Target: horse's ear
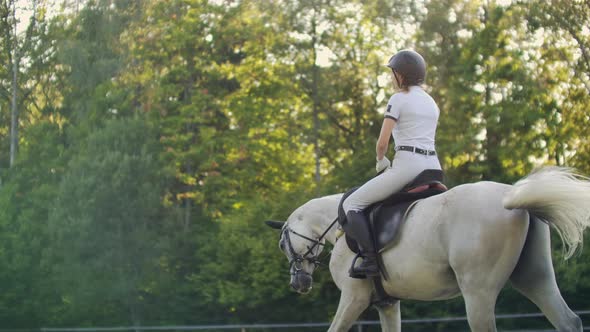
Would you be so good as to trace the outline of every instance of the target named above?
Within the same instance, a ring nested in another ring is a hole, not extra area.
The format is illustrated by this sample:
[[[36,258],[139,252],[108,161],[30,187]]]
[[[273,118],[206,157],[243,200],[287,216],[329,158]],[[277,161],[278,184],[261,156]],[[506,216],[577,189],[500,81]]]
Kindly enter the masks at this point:
[[[272,228],[281,230],[285,222],[274,221],[268,220],[269,221],[265,221],[266,225],[267,225]]]

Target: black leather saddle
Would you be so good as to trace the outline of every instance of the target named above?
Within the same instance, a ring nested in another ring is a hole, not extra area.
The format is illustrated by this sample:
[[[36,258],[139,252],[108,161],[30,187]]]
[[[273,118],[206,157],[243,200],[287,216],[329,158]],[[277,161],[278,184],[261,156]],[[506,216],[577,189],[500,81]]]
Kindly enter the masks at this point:
[[[422,172],[400,192],[395,193],[383,201],[374,204],[370,206],[364,211],[367,215],[371,225],[373,237],[378,251],[381,252],[393,244],[400,226],[409,210],[417,200],[443,193],[448,189],[443,183],[443,172],[440,170],[429,169]],[[357,187],[345,193],[339,204],[338,217],[343,230],[347,232],[346,221],[346,215],[342,207],[343,201],[359,187]],[[347,235],[346,240],[349,247],[352,251],[358,254],[359,250],[356,241]]]

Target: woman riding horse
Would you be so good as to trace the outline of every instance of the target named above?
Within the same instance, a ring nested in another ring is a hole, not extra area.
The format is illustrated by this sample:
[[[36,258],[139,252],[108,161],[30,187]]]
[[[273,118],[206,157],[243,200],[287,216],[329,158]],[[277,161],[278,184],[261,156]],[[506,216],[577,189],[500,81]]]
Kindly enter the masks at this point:
[[[402,50],[391,57],[387,65],[392,71],[394,89],[399,91],[392,95],[388,103],[379,137],[376,146],[377,161],[376,166],[377,172],[386,171],[367,182],[346,198],[342,204],[347,218],[346,233],[358,242],[363,262],[351,271],[351,275],[379,276],[375,246],[368,221],[363,211],[368,206],[382,200],[399,191],[425,169],[442,169],[435,151],[435,137],[439,113],[439,108],[431,96],[422,89],[426,74],[426,63],[421,55],[411,50]],[[388,148],[390,135],[394,138],[396,153],[392,164],[385,155]]]

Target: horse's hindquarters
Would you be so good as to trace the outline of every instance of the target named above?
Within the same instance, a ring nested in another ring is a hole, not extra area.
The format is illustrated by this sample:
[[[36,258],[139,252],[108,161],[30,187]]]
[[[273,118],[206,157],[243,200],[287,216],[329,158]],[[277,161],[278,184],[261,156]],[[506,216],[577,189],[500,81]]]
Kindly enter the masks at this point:
[[[526,240],[529,224],[529,215],[527,211],[519,210],[508,210],[503,208],[502,199],[509,186],[490,182],[483,182],[476,184],[463,186],[457,196],[464,197],[464,201],[459,201],[449,206],[449,210],[457,211],[451,216],[458,220],[451,225],[456,229],[449,238],[449,261],[456,274],[460,285],[462,281],[482,279],[482,284],[499,291],[504,285],[517,264]]]

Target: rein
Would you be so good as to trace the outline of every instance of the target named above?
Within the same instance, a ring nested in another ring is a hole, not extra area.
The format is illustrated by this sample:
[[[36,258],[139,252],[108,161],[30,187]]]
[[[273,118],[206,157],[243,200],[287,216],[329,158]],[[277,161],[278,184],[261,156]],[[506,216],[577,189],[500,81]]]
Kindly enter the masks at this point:
[[[301,264],[305,259],[317,266],[324,265],[326,263],[322,263],[317,255],[313,255],[313,250],[319,246],[326,246],[322,241],[330,230],[336,223],[338,220],[338,216],[320,236],[318,239],[313,239],[297,232],[291,229],[287,226],[283,231],[285,238],[289,251],[289,255],[292,257],[289,262],[291,267],[295,266],[295,274],[302,270]],[[291,233],[313,243],[311,246],[307,246],[308,250],[302,255],[300,255],[295,252],[290,240],[289,233]],[[311,253],[312,255],[308,257]]]

